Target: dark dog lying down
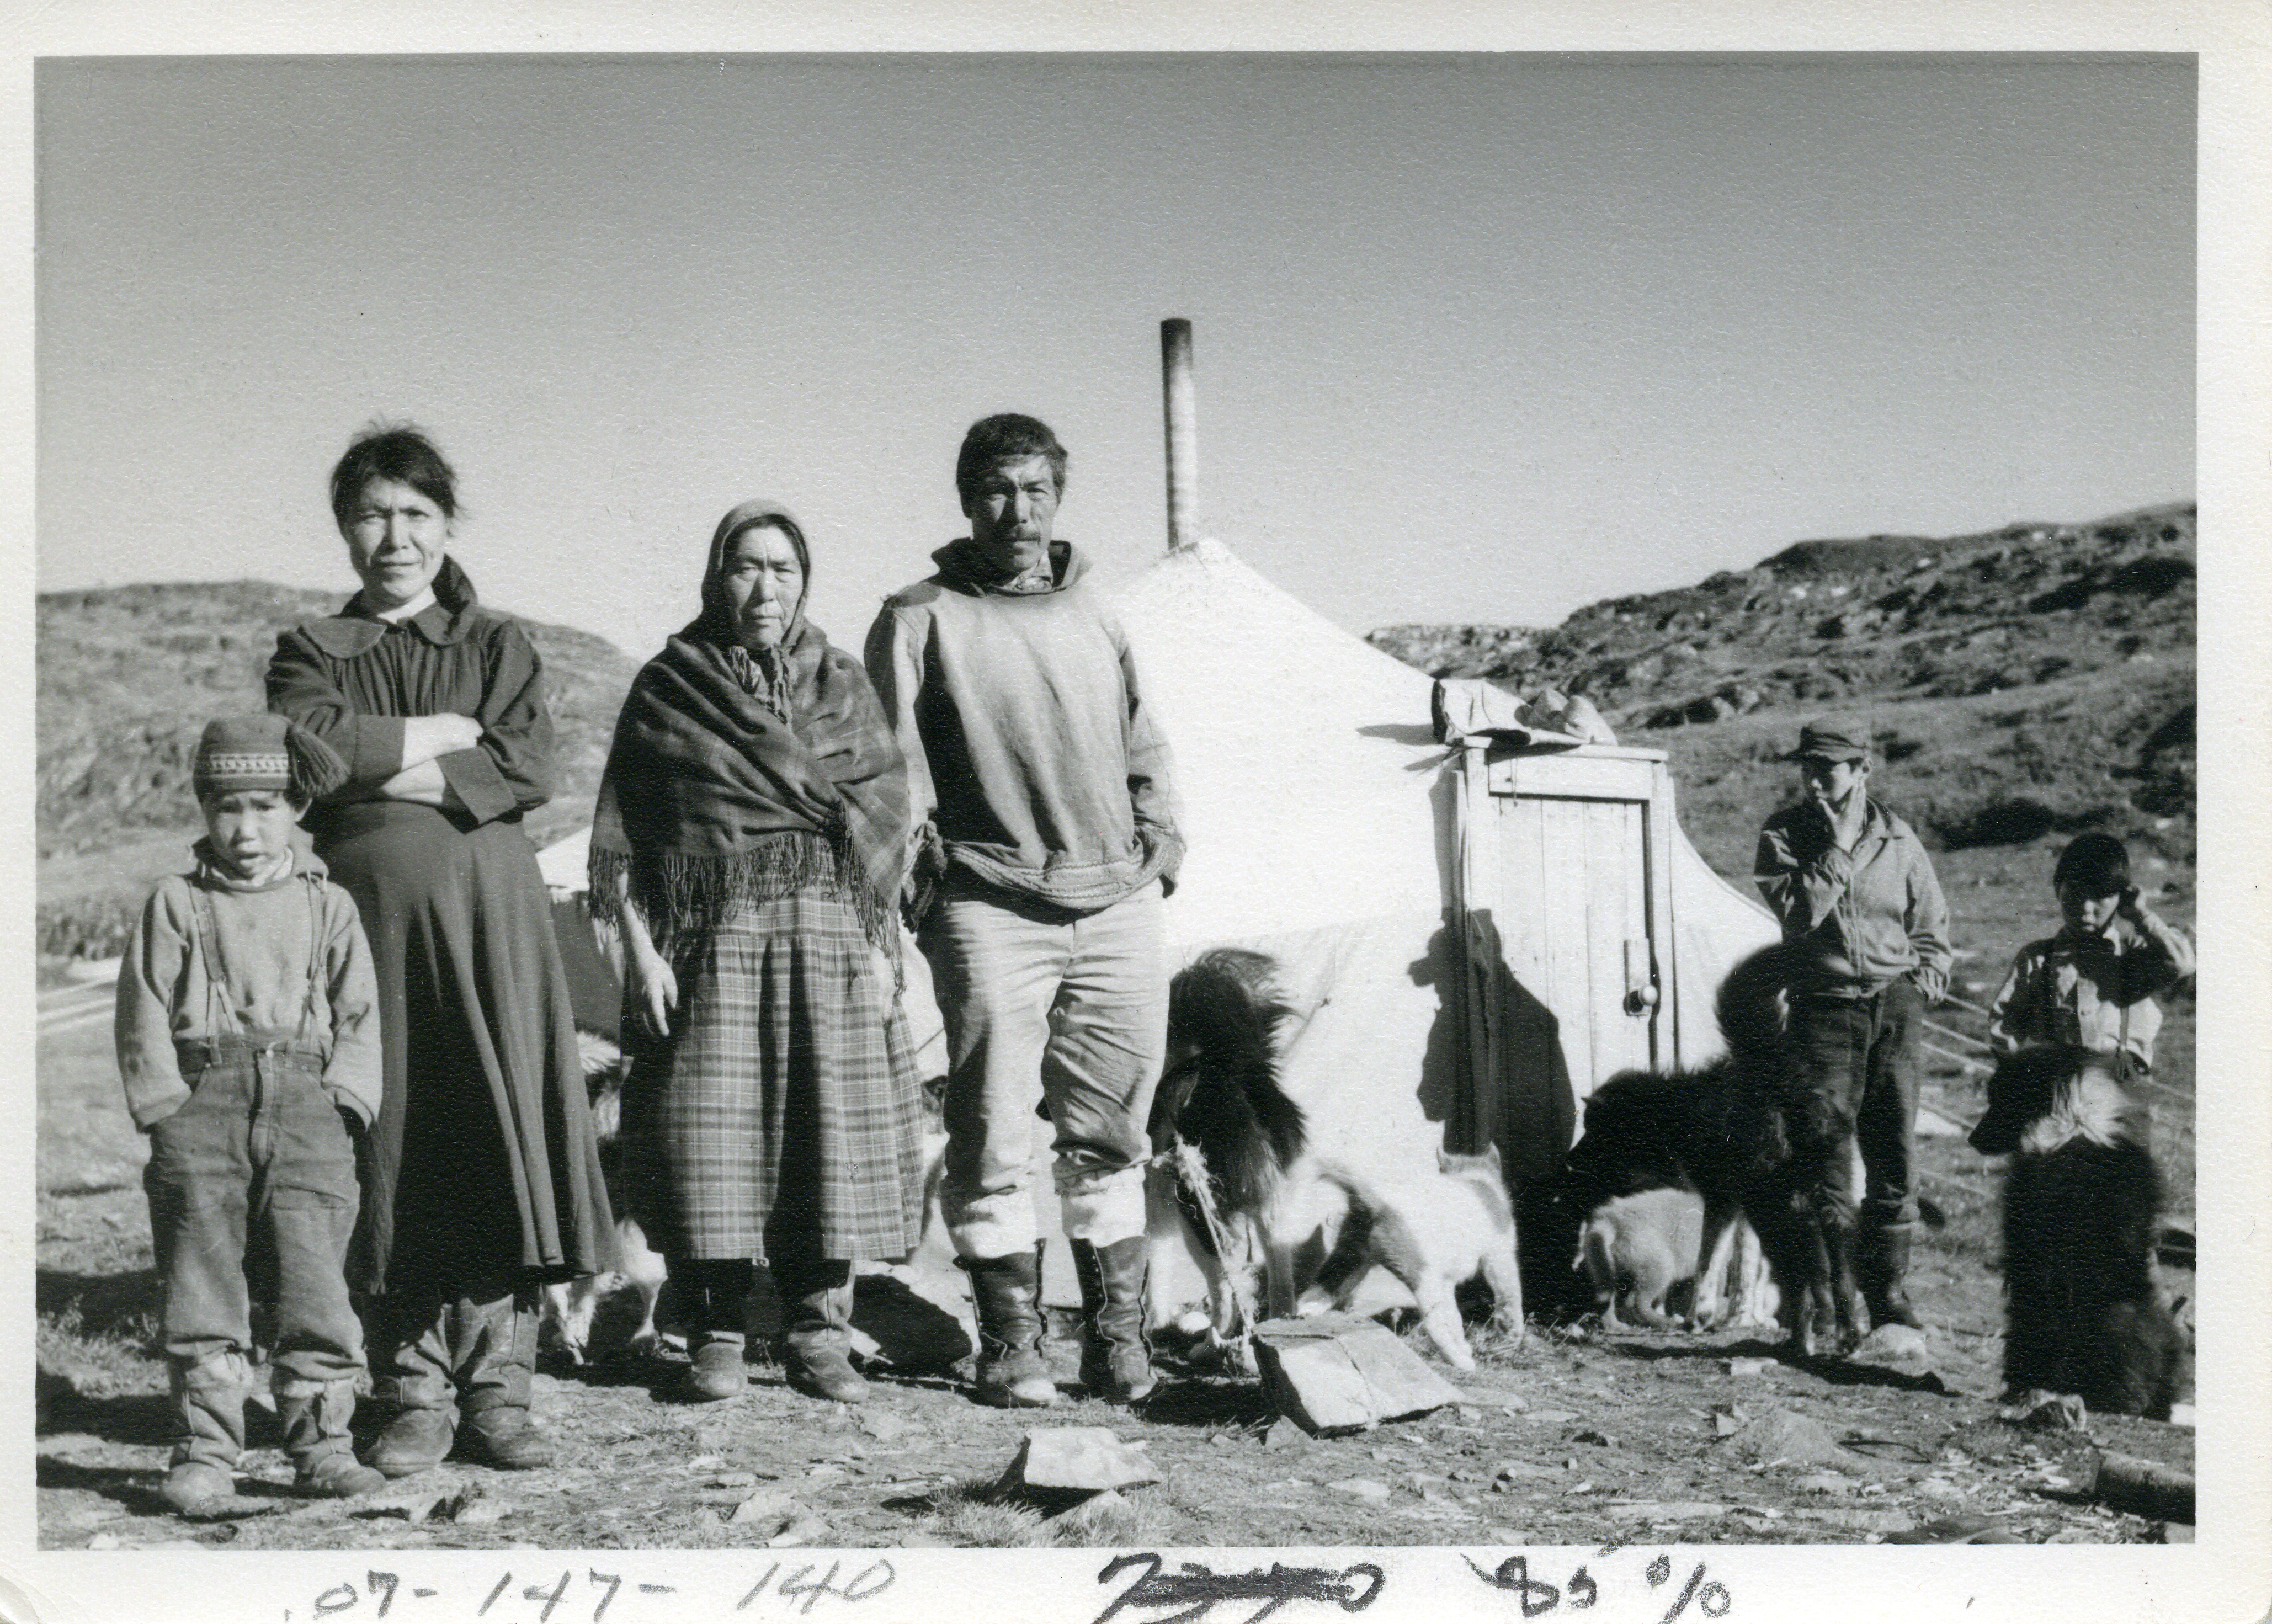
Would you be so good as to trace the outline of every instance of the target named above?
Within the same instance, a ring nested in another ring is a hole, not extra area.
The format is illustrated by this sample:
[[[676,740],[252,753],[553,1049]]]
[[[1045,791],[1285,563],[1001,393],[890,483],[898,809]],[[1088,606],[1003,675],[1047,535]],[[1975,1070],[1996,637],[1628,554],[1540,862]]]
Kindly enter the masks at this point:
[[[2089,1410],[2167,1418],[2177,1388],[2185,1348],[2158,1279],[2155,1256],[2163,1186],[2150,1148],[2150,1112],[2116,1078],[2111,1058],[2069,1048],[2025,1050],[2001,1063],[1989,1084],[1989,1110],[1969,1137],[1981,1154],[2012,1156],[2004,1197],[2004,1266],[2008,1300],[2004,1379],[2014,1394],[2037,1389],[2081,1395]]]
[[[1844,1169],[1852,1160],[1851,1127],[1809,1116],[1804,1090],[1790,1086],[1780,1004],[1785,977],[1782,950],[1770,947],[1736,965],[1719,990],[1715,1010],[1729,1051],[1706,1066],[1684,1073],[1623,1072],[1603,1083],[1586,1102],[1582,1135],[1566,1159],[1559,1197],[1582,1221],[1612,1200],[1657,1189],[1693,1190],[1704,1201],[1697,1273],[1711,1282],[1738,1220],[1750,1222],[1801,1353],[1851,1350],[1870,1322],[1853,1270],[1850,1232],[1823,1222],[1809,1198],[1824,1165]]]

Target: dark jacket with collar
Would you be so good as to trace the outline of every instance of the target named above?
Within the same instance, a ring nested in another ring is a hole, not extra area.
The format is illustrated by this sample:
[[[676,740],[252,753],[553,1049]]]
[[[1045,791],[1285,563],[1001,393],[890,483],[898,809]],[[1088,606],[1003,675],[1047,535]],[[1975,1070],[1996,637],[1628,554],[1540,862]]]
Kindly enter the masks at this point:
[[[452,813],[475,825],[519,817],[552,797],[553,725],[543,699],[542,661],[519,623],[479,603],[471,582],[452,559],[445,558],[434,583],[436,602],[395,626],[368,615],[354,599],[340,615],[305,620],[280,634],[266,677],[269,706],[318,735],[349,764],[350,778],[318,805],[309,826],[321,839],[328,807],[360,800],[403,768],[404,719],[453,712],[475,715],[485,730],[476,746],[437,757],[437,765],[463,812]],[[386,658],[374,657],[389,639],[407,640]]]

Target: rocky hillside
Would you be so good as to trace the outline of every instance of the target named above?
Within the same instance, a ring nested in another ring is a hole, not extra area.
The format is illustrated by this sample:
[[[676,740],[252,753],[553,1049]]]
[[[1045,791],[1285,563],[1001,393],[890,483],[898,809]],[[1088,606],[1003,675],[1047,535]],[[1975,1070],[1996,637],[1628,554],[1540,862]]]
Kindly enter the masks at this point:
[[[1686,794],[1736,774],[1753,825],[1766,779],[1789,776],[1771,762],[1803,715],[1834,707],[1866,710],[1874,720],[1894,799],[1942,846],[2013,842],[2090,826],[2149,835],[2172,856],[2190,857],[2193,792],[2196,508],[2186,503],[2142,509],[2086,524],[2023,523],[1948,539],[1900,536],[1797,543],[1747,571],[1722,573],[1692,587],[1596,602],[1550,630],[1491,626],[1391,626],[1371,633],[1373,644],[1435,675],[1484,676],[1525,692],[1548,684],[1589,696],[1626,738],[1670,748]]]
[[[250,581],[151,585],[45,594],[37,598],[38,646],[36,824],[40,857],[42,948],[93,954],[113,949],[123,929],[123,910],[156,873],[178,864],[198,821],[189,776],[199,730],[213,715],[265,709],[261,677],[279,631],[303,617],[336,612],[343,596]],[[560,749],[558,793],[527,826],[541,843],[587,820],[615,717],[637,663],[601,638],[572,629],[527,622],[544,663]]]

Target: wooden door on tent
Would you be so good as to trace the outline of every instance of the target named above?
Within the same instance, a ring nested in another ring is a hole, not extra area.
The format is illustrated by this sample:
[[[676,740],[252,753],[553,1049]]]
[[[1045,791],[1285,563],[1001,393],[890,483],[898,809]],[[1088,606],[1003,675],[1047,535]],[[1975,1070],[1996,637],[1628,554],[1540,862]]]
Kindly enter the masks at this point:
[[[1583,1102],[1599,1082],[1622,1070],[1671,1064],[1678,1051],[1678,992],[1673,974],[1671,891],[1672,788],[1663,752],[1616,746],[1495,748],[1478,739],[1462,750],[1458,869],[1468,969],[1466,1039],[1469,1087],[1463,1134],[1473,1148],[1497,1141],[1512,1179],[1548,1174],[1574,1138]]]

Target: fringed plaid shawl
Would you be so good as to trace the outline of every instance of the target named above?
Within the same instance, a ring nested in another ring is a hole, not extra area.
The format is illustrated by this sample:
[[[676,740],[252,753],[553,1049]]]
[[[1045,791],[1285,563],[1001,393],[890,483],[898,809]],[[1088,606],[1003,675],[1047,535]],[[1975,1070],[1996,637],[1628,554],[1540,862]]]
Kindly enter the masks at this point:
[[[591,903],[596,917],[616,923],[624,885],[659,944],[715,924],[736,902],[773,900],[817,884],[841,895],[855,909],[867,939],[897,962],[896,904],[907,849],[909,807],[904,761],[863,667],[802,617],[801,603],[770,666],[786,687],[787,721],[768,702],[767,683],[744,685],[748,670],[713,597],[721,559],[733,535],[750,528],[751,503],[729,515],[712,547],[704,616],[674,636],[639,673],[620,715],[595,809],[590,855]]]

